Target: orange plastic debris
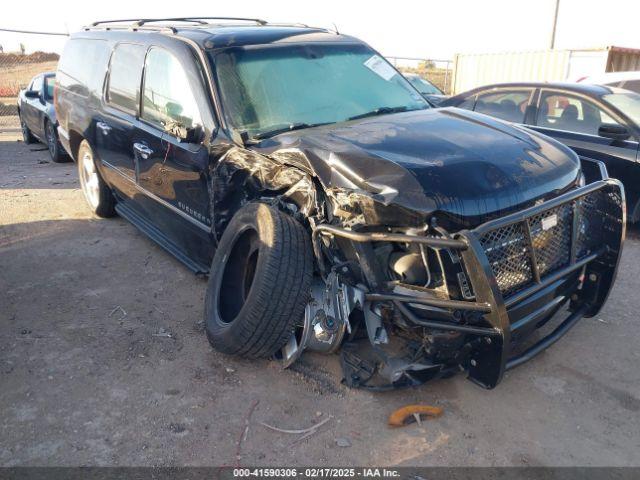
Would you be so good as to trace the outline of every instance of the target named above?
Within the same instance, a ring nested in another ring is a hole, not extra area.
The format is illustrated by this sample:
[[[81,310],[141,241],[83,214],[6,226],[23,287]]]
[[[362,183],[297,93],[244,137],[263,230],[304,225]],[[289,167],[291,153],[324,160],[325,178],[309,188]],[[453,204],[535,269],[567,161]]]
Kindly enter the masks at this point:
[[[400,427],[408,424],[416,420],[416,416],[424,416],[428,418],[434,418],[440,416],[443,412],[443,408],[424,405],[409,405],[393,411],[388,419],[388,424],[393,427]]]

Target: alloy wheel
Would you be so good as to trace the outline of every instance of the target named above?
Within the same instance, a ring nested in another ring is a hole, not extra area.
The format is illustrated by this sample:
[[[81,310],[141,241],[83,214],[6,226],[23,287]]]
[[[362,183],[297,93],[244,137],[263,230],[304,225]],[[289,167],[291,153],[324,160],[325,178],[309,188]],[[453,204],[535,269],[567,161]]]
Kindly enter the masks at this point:
[[[81,184],[85,197],[92,208],[96,209],[99,202],[99,179],[92,156],[89,152],[85,152],[80,161],[81,161],[80,176]]]

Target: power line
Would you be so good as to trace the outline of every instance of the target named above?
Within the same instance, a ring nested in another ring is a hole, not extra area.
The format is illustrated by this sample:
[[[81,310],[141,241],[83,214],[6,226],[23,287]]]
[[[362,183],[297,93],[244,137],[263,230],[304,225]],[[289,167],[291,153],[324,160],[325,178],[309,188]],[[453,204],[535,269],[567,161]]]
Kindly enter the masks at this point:
[[[69,35],[68,33],[56,32],[44,32],[34,31],[22,30],[12,29],[0,28],[0,31],[4,32],[21,33],[25,34],[46,35],[66,36],[70,36]]]

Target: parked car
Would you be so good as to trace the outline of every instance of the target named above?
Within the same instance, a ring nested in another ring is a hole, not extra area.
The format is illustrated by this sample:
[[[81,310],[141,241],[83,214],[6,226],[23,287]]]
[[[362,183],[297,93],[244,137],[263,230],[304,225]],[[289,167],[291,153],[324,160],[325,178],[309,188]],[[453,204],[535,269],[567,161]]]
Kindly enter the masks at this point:
[[[605,301],[614,279],[625,231],[623,190],[598,162],[581,161],[569,148],[541,134],[460,109],[432,109],[409,82],[371,47],[353,37],[313,27],[272,25],[260,20],[192,19],[97,23],[70,38],[58,65],[56,104],[61,142],[77,163],[82,190],[92,211],[105,218],[119,213],[197,273],[209,275],[204,308],[205,333],[215,350],[251,358],[276,356],[287,367],[305,350],[340,353],[346,384],[375,390],[411,385],[467,369],[470,379],[489,389],[497,385],[505,371],[529,359],[556,341],[583,317],[596,315]],[[523,350],[522,344],[565,305],[569,314],[554,331]]]
[[[459,94],[443,102],[442,106],[454,106],[486,114],[511,122],[518,123],[552,137],[570,147],[580,156],[587,157],[604,162],[611,176],[622,181],[625,187],[630,222],[640,221],[640,155],[639,150],[640,128],[640,95],[618,88],[578,83],[509,83],[482,87]]]
[[[439,105],[444,99],[449,98],[440,89],[426,79],[417,74],[411,73],[402,73],[405,77],[421,94],[426,99],[433,105]]]
[[[640,94],[640,71],[631,71],[627,72],[609,72],[591,76],[582,77],[577,80],[578,83],[593,84],[622,88]]]
[[[47,145],[51,157],[54,162],[60,162],[67,159],[58,139],[56,114],[53,104],[53,96],[55,81],[55,72],[47,72],[35,76],[26,88],[20,91],[17,100],[17,106],[24,142],[28,144],[40,141]]]

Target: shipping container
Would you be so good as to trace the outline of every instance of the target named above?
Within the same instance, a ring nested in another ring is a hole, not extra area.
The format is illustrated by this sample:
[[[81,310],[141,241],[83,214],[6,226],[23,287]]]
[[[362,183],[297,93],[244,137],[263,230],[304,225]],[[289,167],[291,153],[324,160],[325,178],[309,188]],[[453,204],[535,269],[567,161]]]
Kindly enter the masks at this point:
[[[527,81],[574,81],[582,77],[609,72],[640,70],[640,49],[634,49],[611,46],[596,49],[552,50],[470,54],[455,54],[452,81],[452,91],[456,94],[479,86],[496,83]]]

